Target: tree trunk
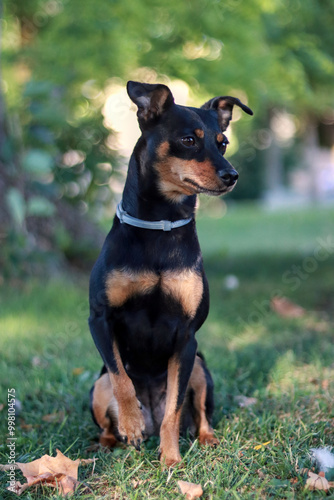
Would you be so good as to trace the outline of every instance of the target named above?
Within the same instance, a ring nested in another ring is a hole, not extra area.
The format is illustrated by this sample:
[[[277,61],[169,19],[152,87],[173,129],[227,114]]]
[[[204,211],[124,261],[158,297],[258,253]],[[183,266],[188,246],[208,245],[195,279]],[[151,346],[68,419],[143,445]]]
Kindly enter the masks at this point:
[[[273,135],[271,143],[269,147],[266,151],[265,178],[265,188],[268,193],[276,193],[281,191],[283,187],[284,183],[283,178],[283,161],[281,148],[276,139],[274,135]]]
[[[270,145],[264,152],[264,158],[265,162],[264,169],[264,194],[263,196],[266,203],[273,208],[277,208],[284,203],[284,174],[282,150],[274,132],[271,130],[272,139]],[[268,118],[269,128],[273,114],[273,111],[269,109]]]
[[[310,188],[309,195],[311,203],[317,203],[321,201],[322,194],[321,193],[321,187],[319,182],[320,162],[319,158],[320,154],[320,149],[318,133],[317,128],[317,124],[315,120],[310,118],[307,125],[306,131],[304,134],[304,146],[303,150],[304,154],[304,163],[308,171],[309,176],[310,180]]]
[[[2,163],[3,149],[5,142],[5,104],[4,100],[2,84],[1,85],[2,79],[1,55],[2,43],[2,25],[1,20],[3,17],[3,7],[2,0],[0,0],[0,164]]]

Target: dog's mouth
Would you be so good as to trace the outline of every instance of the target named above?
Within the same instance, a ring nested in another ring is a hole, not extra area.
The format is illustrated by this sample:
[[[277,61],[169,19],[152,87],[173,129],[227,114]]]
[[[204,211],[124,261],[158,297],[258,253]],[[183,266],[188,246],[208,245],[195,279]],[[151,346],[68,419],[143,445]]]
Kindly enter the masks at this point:
[[[200,185],[196,182],[191,179],[187,178],[184,178],[183,181],[189,184],[195,188],[197,194],[202,193],[207,194],[213,196],[219,196],[227,193],[232,191],[236,184],[236,182],[232,185],[227,187],[225,186],[218,189],[210,189]]]

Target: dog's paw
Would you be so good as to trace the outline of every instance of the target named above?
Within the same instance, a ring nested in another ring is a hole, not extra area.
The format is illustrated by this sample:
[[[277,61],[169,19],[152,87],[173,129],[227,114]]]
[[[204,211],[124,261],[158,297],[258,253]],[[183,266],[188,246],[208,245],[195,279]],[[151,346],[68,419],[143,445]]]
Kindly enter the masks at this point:
[[[202,432],[204,433],[200,433],[198,437],[198,440],[201,445],[206,445],[214,447],[217,447],[219,444],[219,440],[214,436],[213,432]]]
[[[121,441],[126,444],[130,444],[134,446],[139,452],[140,446],[145,436],[145,421],[142,413],[140,409],[139,403],[136,399],[130,402],[121,409],[119,407],[118,424],[118,436]]]
[[[163,453],[165,452],[161,451],[160,450],[159,455],[160,462],[163,468],[164,467],[171,468],[176,466],[182,462],[182,458],[180,454],[178,453],[171,454],[171,452]]]

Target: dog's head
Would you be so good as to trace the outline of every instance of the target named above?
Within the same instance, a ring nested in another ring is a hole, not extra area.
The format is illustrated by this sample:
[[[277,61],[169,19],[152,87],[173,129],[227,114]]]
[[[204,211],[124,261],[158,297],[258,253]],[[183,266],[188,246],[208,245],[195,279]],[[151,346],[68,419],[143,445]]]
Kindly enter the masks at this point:
[[[200,193],[205,193],[211,195],[220,195],[231,191],[234,187],[238,178],[238,173],[224,157],[228,141],[224,133],[227,128],[232,117],[233,106],[236,105],[252,116],[252,111],[237,98],[228,96],[215,97],[207,102],[200,108],[195,108],[176,105],[172,93],[167,86],[160,84],[148,84],[130,81],[127,85],[128,95],[138,108],[137,117],[146,145],[145,151],[146,163],[153,166],[157,175],[158,189],[169,200],[177,203],[182,201],[184,197]]]

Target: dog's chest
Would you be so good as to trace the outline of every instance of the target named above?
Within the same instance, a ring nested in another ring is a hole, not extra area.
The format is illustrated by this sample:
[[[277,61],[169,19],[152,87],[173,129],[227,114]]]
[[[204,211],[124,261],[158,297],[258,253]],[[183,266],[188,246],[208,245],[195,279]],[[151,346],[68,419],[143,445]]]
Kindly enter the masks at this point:
[[[107,274],[106,285],[106,293],[110,306],[115,307],[121,307],[128,301],[144,295],[148,295],[158,289],[162,292],[162,302],[164,302],[164,298],[171,298],[182,306],[183,312],[192,319],[195,315],[203,295],[203,278],[201,274],[193,269],[169,270],[158,273],[151,271],[135,271],[127,269],[116,269]],[[161,304],[163,308],[165,304]]]

